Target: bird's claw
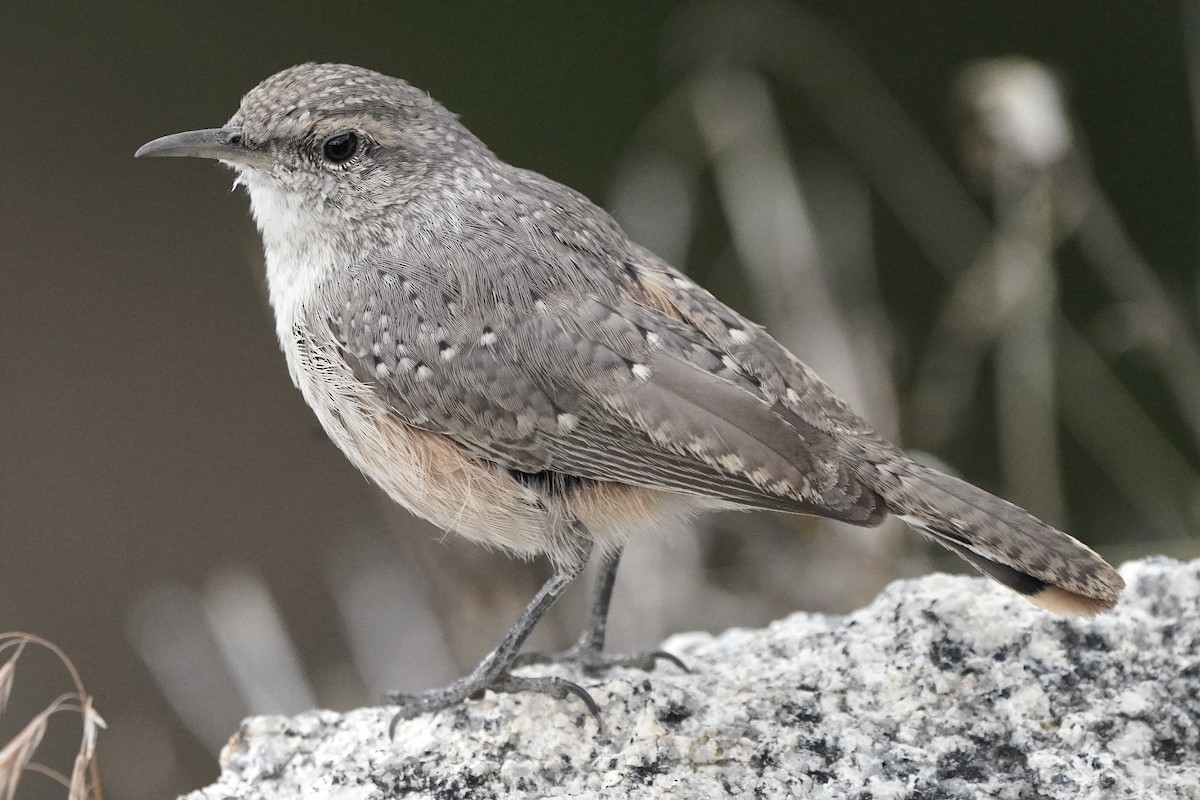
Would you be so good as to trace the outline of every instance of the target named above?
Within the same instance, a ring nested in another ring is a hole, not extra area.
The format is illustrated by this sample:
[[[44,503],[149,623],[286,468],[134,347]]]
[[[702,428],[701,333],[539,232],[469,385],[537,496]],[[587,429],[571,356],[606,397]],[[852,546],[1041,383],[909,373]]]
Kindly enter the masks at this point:
[[[576,683],[565,679],[551,676],[528,677],[512,675],[509,671],[489,676],[470,676],[446,687],[419,693],[391,693],[385,696],[386,702],[400,707],[389,724],[389,737],[394,738],[396,729],[400,722],[428,713],[433,713],[457,704],[467,699],[480,697],[487,691],[499,693],[514,693],[530,691],[549,695],[557,699],[567,699],[572,696],[581,701],[600,729],[603,729],[600,708],[588,691]]]
[[[574,665],[587,674],[595,674],[614,667],[623,667],[650,672],[655,669],[659,661],[666,661],[686,673],[691,671],[682,660],[667,651],[655,650],[624,654],[605,653],[598,650],[576,646],[557,653],[533,652],[523,653],[517,656],[513,666],[536,665],[558,663]]]

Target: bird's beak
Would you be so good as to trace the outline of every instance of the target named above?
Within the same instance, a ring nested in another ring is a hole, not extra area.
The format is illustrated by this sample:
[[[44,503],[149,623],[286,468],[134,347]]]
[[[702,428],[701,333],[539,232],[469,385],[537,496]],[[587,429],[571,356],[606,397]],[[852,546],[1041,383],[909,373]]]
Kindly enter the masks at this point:
[[[157,138],[141,146],[135,153],[135,157],[195,157],[216,159],[235,165],[254,167],[269,166],[270,158],[265,152],[248,147],[240,130],[229,128],[219,128],[182,132]]]

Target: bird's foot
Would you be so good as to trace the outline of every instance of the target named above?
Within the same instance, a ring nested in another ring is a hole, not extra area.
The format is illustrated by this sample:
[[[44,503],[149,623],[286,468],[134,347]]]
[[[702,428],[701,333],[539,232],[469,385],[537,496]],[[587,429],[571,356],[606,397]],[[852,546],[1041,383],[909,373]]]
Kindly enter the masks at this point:
[[[614,667],[624,667],[650,672],[655,669],[659,661],[669,662],[687,674],[690,670],[683,661],[671,653],[661,650],[650,650],[626,654],[606,653],[598,647],[591,646],[585,641],[581,641],[566,650],[554,653],[530,652],[519,654],[514,662],[514,666],[557,663],[573,665],[586,674],[592,675]]]
[[[527,677],[514,675],[506,670],[495,673],[472,674],[445,687],[418,693],[392,693],[385,696],[386,702],[400,706],[389,727],[389,735],[394,736],[397,725],[402,721],[428,713],[433,713],[460,703],[470,698],[478,698],[486,691],[501,693],[512,693],[530,691],[549,695],[561,700],[575,697],[583,703],[598,725],[602,727],[599,706],[587,691],[576,683],[557,677]]]

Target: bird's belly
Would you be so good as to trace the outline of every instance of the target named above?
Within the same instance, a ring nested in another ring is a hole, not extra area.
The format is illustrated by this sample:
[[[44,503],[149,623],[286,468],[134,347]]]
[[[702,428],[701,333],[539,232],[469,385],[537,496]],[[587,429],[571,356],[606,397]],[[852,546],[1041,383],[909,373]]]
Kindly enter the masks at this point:
[[[303,345],[288,354],[293,379],[329,437],[358,468],[399,504],[439,527],[480,542],[528,556],[546,551],[546,515],[531,492],[519,490],[509,476],[468,457],[461,447],[445,436],[409,425],[387,407],[382,397],[372,388],[361,383],[337,357]]]
[[[356,466],[399,504],[439,527],[478,542],[526,556],[545,554],[557,562],[566,562],[581,551],[579,536],[584,536],[605,551],[622,546],[632,535],[659,527],[666,517],[677,516],[701,505],[697,499],[623,484],[596,482],[566,494],[554,495],[528,488],[501,467],[475,459],[449,437],[410,425],[400,418],[373,387],[364,384],[338,359],[304,347],[289,355],[294,379],[327,434]]]

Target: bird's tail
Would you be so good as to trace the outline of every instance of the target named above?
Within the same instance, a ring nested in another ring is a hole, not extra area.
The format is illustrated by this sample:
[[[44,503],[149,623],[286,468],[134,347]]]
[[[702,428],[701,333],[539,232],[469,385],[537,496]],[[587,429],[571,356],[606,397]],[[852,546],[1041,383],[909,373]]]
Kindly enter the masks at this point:
[[[1093,615],[1112,608],[1124,587],[1124,580],[1104,559],[1074,538],[1046,524],[1020,508],[962,481],[906,459],[903,464],[878,465],[873,487],[884,500],[888,510],[972,564],[983,573],[1039,605],[1057,612]]]

